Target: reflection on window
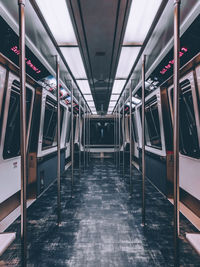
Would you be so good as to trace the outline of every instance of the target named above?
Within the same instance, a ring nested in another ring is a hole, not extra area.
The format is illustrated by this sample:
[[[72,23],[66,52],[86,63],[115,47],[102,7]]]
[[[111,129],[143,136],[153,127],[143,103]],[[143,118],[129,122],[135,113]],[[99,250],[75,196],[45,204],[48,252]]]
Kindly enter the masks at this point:
[[[190,83],[191,82],[187,79],[180,83],[180,85],[181,91],[179,100],[180,106],[180,150],[181,154],[186,155],[191,157],[200,158],[200,151],[198,139],[196,122],[195,117],[194,107],[191,87]],[[171,92],[172,106],[173,104],[173,90],[172,88]]]
[[[147,124],[145,128],[147,128],[146,133],[146,143],[149,147],[150,146],[161,149],[162,148],[161,144],[160,125],[159,118],[157,101],[156,97],[155,97],[145,104],[145,114],[146,124]]]
[[[6,129],[5,139],[4,146],[3,154],[3,158],[6,159],[18,156],[20,155],[20,84],[19,82],[15,80],[12,85],[11,90],[9,107],[8,114]],[[32,91],[28,88],[26,86],[26,129],[28,129],[28,127],[30,119],[30,112],[32,97]]]
[[[56,139],[57,133],[57,104],[54,100],[47,96],[45,106],[45,113],[43,131],[43,135],[42,148],[45,149],[56,145],[57,143]],[[62,124],[64,111],[62,105],[60,108],[60,128],[61,128],[60,133],[61,135],[62,129]]]

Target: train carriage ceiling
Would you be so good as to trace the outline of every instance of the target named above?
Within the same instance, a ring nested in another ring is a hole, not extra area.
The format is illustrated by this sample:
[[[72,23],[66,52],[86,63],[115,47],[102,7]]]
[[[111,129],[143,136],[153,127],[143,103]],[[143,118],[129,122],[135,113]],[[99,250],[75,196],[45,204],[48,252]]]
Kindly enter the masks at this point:
[[[141,59],[139,59],[141,48],[147,56],[147,71],[149,76],[173,46],[173,0],[159,0],[43,0],[26,0],[26,45],[35,55],[52,75],[55,76],[55,56],[59,51],[61,54],[61,79],[66,86],[70,88],[70,80],[74,78],[75,95],[77,99],[79,94],[78,87],[79,87],[91,110],[95,115],[96,111],[100,114],[111,113],[117,102],[122,91],[126,92],[132,83],[133,90],[140,83],[141,77]],[[181,35],[200,12],[200,0],[181,0]],[[18,11],[17,0],[0,0],[1,7],[0,13],[14,31],[18,34]],[[160,12],[162,14],[145,48],[144,47],[145,39],[152,24],[156,16]],[[160,10],[164,8],[163,14]],[[46,29],[51,33],[47,34]],[[45,27],[41,22],[45,22]],[[68,70],[65,66],[69,66]]]

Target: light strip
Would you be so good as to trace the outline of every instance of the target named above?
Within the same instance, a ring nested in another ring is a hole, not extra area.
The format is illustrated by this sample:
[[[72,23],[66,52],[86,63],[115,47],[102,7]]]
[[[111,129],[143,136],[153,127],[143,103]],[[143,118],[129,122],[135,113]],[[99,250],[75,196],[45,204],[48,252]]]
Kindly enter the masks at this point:
[[[120,57],[117,69],[116,78],[128,78],[128,76],[135,61],[140,50],[140,48],[138,47],[123,47],[121,51]]]
[[[112,93],[110,100],[110,101],[114,101],[118,100],[120,94],[114,95]]]
[[[73,74],[76,79],[87,79],[87,78],[85,70],[81,56],[80,51],[78,47],[62,47],[61,50]]]
[[[84,96],[87,102],[88,101],[93,101],[93,96],[91,95],[84,95]]]
[[[37,4],[39,7],[51,31],[58,44],[59,45],[66,44],[77,45],[77,41],[76,38],[72,24],[68,9],[65,0],[61,0],[57,1],[53,0],[36,0]]]
[[[127,45],[133,43],[143,43],[148,32],[157,12],[160,5],[162,1],[160,0],[150,0],[152,1],[146,0],[134,0],[132,2],[130,11],[127,25],[125,33],[124,40],[123,44]]]
[[[116,94],[114,93],[120,94],[125,84],[126,80],[115,80],[113,85],[112,94]]]
[[[77,80],[77,83],[83,95],[86,94],[91,94],[90,88],[89,84],[87,80]]]

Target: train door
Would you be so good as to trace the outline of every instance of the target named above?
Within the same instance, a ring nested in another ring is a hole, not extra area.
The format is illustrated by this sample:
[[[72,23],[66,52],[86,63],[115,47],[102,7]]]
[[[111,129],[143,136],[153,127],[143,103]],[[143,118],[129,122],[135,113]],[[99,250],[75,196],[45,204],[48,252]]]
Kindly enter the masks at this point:
[[[20,87],[19,78],[13,74],[9,72],[7,88],[5,100],[4,113],[2,119],[2,131],[0,149],[0,156],[1,176],[0,199],[0,203],[7,199],[13,195],[20,190],[20,184],[21,186],[20,177],[20,167],[21,163],[20,156]],[[35,91],[31,86],[26,84],[26,112],[27,124],[26,122],[27,130],[27,143],[28,145],[32,115],[32,113]]]
[[[180,187],[194,197],[200,200],[200,189],[199,191],[200,183],[199,175],[200,171],[200,150],[199,146],[200,142],[200,132],[199,109],[199,102],[197,89],[195,83],[193,72],[190,72],[180,80],[180,96],[179,100],[180,106],[180,168]],[[168,94],[171,113],[172,120],[173,122],[173,85],[168,90]],[[199,76],[199,68],[197,72]]]

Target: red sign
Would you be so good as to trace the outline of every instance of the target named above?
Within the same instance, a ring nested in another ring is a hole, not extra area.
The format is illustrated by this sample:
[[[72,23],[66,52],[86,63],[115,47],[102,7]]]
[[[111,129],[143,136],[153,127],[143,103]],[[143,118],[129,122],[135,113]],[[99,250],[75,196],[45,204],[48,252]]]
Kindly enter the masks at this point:
[[[174,59],[172,60],[170,60],[168,64],[159,72],[163,75],[169,70],[167,69],[170,69],[174,63]],[[187,48],[183,47],[182,47],[180,52],[179,53],[179,57],[181,57],[189,50]]]
[[[40,71],[36,66],[33,65],[30,59],[25,58],[26,64],[34,71],[38,74],[41,73],[41,69]],[[17,46],[15,46],[10,49],[17,55],[21,54],[20,53],[20,51]]]

